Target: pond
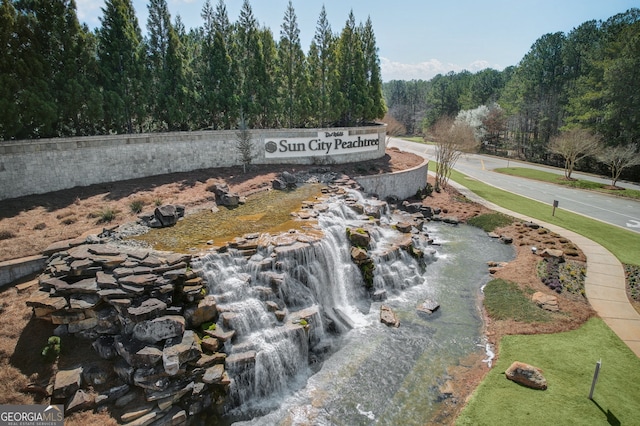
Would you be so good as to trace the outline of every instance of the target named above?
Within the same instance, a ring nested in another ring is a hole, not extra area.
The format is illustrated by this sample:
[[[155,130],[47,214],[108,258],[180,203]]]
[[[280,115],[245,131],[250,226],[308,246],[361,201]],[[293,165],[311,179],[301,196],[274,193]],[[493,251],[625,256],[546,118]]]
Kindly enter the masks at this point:
[[[304,202],[314,200],[321,195],[323,185],[317,184],[308,184],[291,191],[266,191],[250,196],[246,203],[233,208],[219,206],[217,211],[204,210],[188,215],[172,227],[153,229],[148,233],[132,238],[146,243],[158,250],[162,250],[180,252],[203,251],[212,246],[221,246],[239,236],[252,233],[269,233],[276,234],[288,231],[292,229],[302,229],[310,226],[308,222],[297,220],[290,214],[299,210]]]

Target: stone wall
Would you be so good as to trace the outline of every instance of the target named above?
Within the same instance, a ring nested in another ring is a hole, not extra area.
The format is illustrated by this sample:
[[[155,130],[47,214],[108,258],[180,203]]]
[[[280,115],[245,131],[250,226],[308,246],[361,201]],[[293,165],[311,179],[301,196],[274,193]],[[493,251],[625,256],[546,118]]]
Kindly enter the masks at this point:
[[[426,186],[428,173],[428,160],[425,159],[422,164],[414,168],[393,173],[376,175],[361,176],[354,178],[367,194],[376,194],[381,200],[391,196],[396,197],[400,200],[404,200],[416,194],[419,189],[423,189]]]
[[[8,261],[0,262],[0,288],[21,278],[31,274],[41,272],[46,263],[47,257],[42,255],[36,255],[25,258],[10,260]]]
[[[194,132],[182,132],[47,139],[27,141],[12,141],[0,143],[0,200],[106,182],[110,182],[193,170],[241,165],[241,157],[237,148],[237,131],[198,131]],[[353,128],[258,130],[252,131],[253,164],[318,164],[354,162],[381,158],[385,152],[385,125],[374,126]],[[327,156],[323,154],[285,158],[268,158],[265,151],[265,139],[315,138],[323,131],[343,133],[352,136],[378,133],[379,142],[378,149]]]

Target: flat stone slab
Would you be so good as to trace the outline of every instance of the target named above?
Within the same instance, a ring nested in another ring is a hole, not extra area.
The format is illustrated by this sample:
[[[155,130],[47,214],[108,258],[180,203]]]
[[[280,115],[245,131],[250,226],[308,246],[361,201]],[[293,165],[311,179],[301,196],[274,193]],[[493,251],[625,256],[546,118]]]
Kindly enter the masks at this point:
[[[79,389],[82,382],[82,374],[83,368],[81,367],[69,370],[61,370],[57,372],[55,378],[53,395],[57,398],[62,398],[72,396]]]
[[[202,381],[207,384],[221,383],[222,378],[225,370],[223,364],[216,364],[206,369],[206,370],[202,378]]]
[[[556,296],[550,295],[541,292],[537,292],[532,295],[532,301],[538,306],[543,309],[553,312],[559,311],[558,299]]]
[[[440,308],[440,307],[439,303],[430,299],[425,299],[419,306],[418,304],[417,310],[420,312],[425,313],[430,315],[431,314]]]

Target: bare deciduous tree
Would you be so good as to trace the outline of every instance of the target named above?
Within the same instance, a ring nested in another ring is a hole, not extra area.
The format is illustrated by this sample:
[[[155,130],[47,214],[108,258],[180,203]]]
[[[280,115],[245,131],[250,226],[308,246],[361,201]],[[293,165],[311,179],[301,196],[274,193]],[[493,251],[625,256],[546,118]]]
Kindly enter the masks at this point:
[[[391,115],[388,112],[381,121],[387,125],[386,134],[385,146],[388,146],[391,138],[398,136],[405,135],[407,134],[405,126]]]
[[[640,164],[640,154],[638,151],[639,145],[637,144],[621,145],[603,150],[598,157],[598,160],[607,165],[610,169],[612,181],[611,185],[615,188],[618,181],[623,170]]]
[[[430,129],[431,136],[436,144],[436,170],[435,189],[437,192],[446,187],[453,168],[455,164],[461,155],[466,152],[471,152],[477,149],[477,143],[474,136],[473,128],[464,122],[456,121],[450,117],[443,117],[436,122]]]
[[[243,167],[243,173],[246,173],[246,167],[251,163],[253,156],[252,149],[251,134],[246,123],[246,120],[242,112],[240,118],[238,125],[238,132],[236,132],[236,148],[240,155]]]
[[[590,155],[596,155],[603,149],[599,138],[588,131],[580,128],[574,128],[563,132],[551,139],[549,146],[550,152],[562,156],[564,160],[564,172],[566,180],[572,180],[571,175],[578,161],[583,158]]]

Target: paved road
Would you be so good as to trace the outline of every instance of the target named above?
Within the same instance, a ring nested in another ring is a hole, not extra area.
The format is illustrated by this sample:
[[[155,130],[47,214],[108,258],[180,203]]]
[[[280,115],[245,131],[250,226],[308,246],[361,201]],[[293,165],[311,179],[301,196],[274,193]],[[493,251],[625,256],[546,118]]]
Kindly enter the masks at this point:
[[[469,154],[461,157],[453,168],[473,178],[502,189],[548,204],[551,212],[554,200],[559,202],[559,208],[586,216],[636,232],[640,234],[640,202],[632,200],[580,190],[523,178],[509,176],[491,171],[496,168],[512,166],[537,168],[562,174],[561,170],[489,156],[474,154]],[[394,138],[390,141],[389,146],[394,146],[406,151],[410,151],[425,155],[429,158],[435,158],[433,145],[425,145]],[[640,190],[640,186],[622,182],[621,186]],[[578,177],[598,181],[598,177],[574,174]],[[605,179],[599,179],[605,183],[610,183]]]

